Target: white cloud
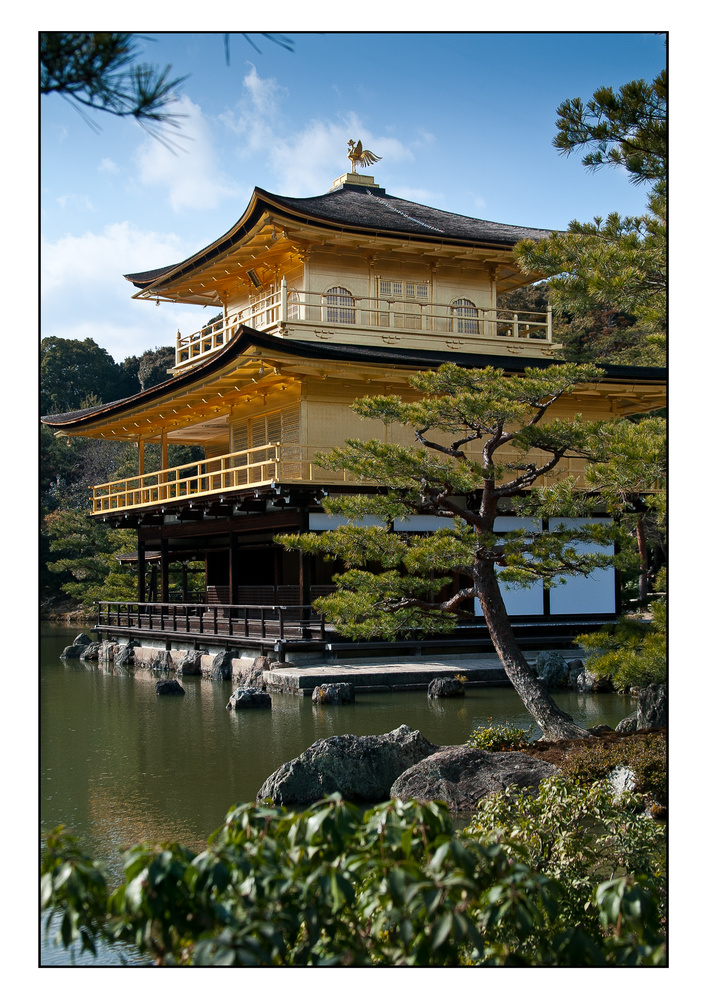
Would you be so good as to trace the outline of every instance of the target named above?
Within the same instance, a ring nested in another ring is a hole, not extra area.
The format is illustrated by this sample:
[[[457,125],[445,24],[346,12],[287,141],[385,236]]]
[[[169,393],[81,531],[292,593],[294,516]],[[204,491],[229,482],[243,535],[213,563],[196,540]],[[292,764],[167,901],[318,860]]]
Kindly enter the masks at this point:
[[[85,195],[71,194],[57,196],[56,201],[62,210],[69,210],[73,212],[95,212],[95,208],[92,201],[89,196]]]
[[[175,342],[177,327],[186,332],[197,329],[203,319],[201,310],[167,305],[156,308],[154,303],[137,301],[131,298],[136,289],[125,280],[123,275],[175,263],[186,257],[189,251],[174,234],[143,231],[127,221],[108,226],[101,232],[87,232],[79,236],[68,235],[54,241],[42,240],[42,337],[54,336],[70,339],[92,338],[118,361],[131,354],[141,354],[144,350]]]
[[[225,198],[242,196],[242,192],[229,185],[218,165],[218,158],[212,139],[210,126],[199,107],[184,95],[175,108],[176,113],[184,116],[180,130],[174,141],[175,150],[149,137],[137,148],[136,157],[141,182],[147,186],[159,188],[166,193],[170,205],[175,212],[187,209],[213,209]]]
[[[365,147],[391,162],[414,160],[412,150],[390,135],[375,135],[365,127],[355,111],[341,116],[336,121],[313,119],[302,129],[292,133],[289,120],[282,111],[282,106],[288,95],[287,90],[279,85],[275,78],[261,78],[252,65],[243,82],[245,92],[236,113],[228,112],[219,119],[240,139],[236,152],[239,157],[263,156],[276,177],[277,189],[293,196],[303,196],[328,190],[334,178],[352,169],[347,157],[347,143],[350,138],[361,139]]]
[[[55,241],[42,240],[42,297],[58,291],[82,290],[118,280],[122,288],[126,287],[122,274],[136,272],[179,261],[185,255],[177,235],[141,231],[128,221],[107,226],[101,233],[87,232],[80,236],[67,235]]]
[[[111,159],[105,156],[101,161],[98,167],[99,173],[116,174],[120,172],[120,169],[116,163]]]

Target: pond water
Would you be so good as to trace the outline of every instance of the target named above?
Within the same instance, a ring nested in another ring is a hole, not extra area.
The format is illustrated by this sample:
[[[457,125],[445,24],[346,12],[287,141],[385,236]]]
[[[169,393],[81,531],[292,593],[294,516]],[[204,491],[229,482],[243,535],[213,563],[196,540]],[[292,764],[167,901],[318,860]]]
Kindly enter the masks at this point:
[[[428,701],[425,692],[359,694],[354,705],[317,707],[307,698],[273,693],[272,712],[231,712],[226,709],[232,685],[187,677],[180,680],[187,694],[181,698],[156,698],[153,674],[144,670],[121,676],[100,672],[94,664],[61,660],[60,654],[80,630],[47,626],[43,629],[40,686],[40,782],[41,824],[44,831],[63,823],[92,855],[101,859],[116,878],[121,871],[121,849],[138,841],[177,840],[199,851],[233,804],[253,800],[265,779],[283,763],[299,755],[317,739],[340,734],[383,734],[403,724],[420,731],[432,744],[462,744],[474,728],[490,719],[528,727],[532,720],[512,688],[469,688],[464,700]],[[630,698],[611,694],[591,695],[564,692],[556,694],[557,703],[583,725],[615,724],[635,708]],[[42,964],[66,964],[66,954],[43,941]],[[100,963],[119,963],[120,956],[102,953]],[[86,956],[77,956],[75,964],[90,964]]]

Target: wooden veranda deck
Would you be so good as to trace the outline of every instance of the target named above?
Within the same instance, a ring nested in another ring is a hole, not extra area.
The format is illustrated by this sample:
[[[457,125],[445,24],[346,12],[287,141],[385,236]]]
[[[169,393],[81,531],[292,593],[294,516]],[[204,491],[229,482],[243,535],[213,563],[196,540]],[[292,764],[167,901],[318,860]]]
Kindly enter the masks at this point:
[[[398,656],[420,657],[424,654],[489,651],[493,647],[485,624],[477,620],[462,621],[451,635],[434,638],[414,636],[390,642],[378,640],[355,642],[345,639],[310,605],[247,605],[135,602],[98,602],[98,620],[94,630],[103,638],[153,640],[164,642],[167,648],[177,645],[196,648],[251,649],[261,655],[276,655],[281,662],[286,661],[288,652],[305,652],[320,655],[323,661],[332,661],[343,656]],[[596,621],[554,620],[515,622],[514,630],[522,649],[533,650],[571,646],[575,635],[606,623],[606,615]]]

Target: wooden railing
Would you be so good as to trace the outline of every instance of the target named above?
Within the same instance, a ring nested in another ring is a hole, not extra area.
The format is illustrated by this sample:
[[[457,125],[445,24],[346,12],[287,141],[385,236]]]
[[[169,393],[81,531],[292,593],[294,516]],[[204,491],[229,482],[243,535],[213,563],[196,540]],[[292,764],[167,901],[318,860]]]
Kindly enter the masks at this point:
[[[155,603],[131,601],[99,601],[97,629],[122,631],[131,630],[189,636],[210,636],[270,642],[298,637],[323,639],[327,636],[325,619],[309,605],[227,605],[171,603]]]
[[[548,345],[552,343],[552,307],[545,312],[514,312],[507,310],[477,307],[472,313],[466,305],[409,299],[334,296],[321,293],[288,288],[284,278],[279,289],[263,294],[239,310],[231,310],[226,319],[220,319],[189,335],[178,334],[175,359],[175,369],[195,363],[211,351],[218,350],[231,340],[241,324],[260,330],[286,328],[289,335],[312,330],[316,326],[326,325],[328,337],[356,328],[394,339],[397,333],[418,331],[448,347],[479,346],[479,342],[505,338],[511,342],[534,340]]]
[[[300,445],[285,445],[277,442],[228,454],[94,486],[92,490],[92,510],[96,514],[224,493],[229,491],[289,482],[333,483],[358,481],[347,472],[325,472],[314,462],[315,450]]]

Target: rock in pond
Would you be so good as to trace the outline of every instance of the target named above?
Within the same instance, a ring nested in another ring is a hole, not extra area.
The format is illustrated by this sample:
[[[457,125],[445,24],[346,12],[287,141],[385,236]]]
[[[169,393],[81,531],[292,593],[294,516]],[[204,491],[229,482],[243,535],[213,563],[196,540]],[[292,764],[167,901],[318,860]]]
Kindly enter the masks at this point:
[[[353,684],[346,682],[338,683],[326,683],[316,686],[312,692],[312,701],[315,704],[330,705],[337,705],[345,703],[351,703],[355,701],[355,689]]]
[[[437,698],[464,697],[465,691],[463,683],[458,678],[440,677],[432,680],[428,686],[427,693],[428,698]]]
[[[189,650],[185,651],[170,651],[171,660],[176,663],[176,674],[183,676],[201,676],[201,666],[202,652],[198,650]]]
[[[390,790],[390,798],[413,799],[424,801],[438,800],[446,803],[452,812],[469,812],[475,808],[480,799],[493,792],[502,791],[511,786],[536,790],[542,780],[558,773],[559,769],[554,765],[519,752],[487,752],[462,745],[441,748],[407,770],[395,780]]]
[[[668,725],[667,710],[667,688],[665,684],[652,684],[637,691],[638,706],[635,712],[620,721],[616,727],[616,731],[625,734],[651,728],[661,728]]]
[[[82,644],[73,644],[64,648],[60,656],[63,659],[79,659],[82,655],[86,648],[86,646]]]
[[[86,646],[90,644],[91,640],[89,636],[85,633],[81,633],[75,637],[73,641],[73,645],[81,645]]]
[[[155,692],[157,696],[174,695],[182,696],[185,695],[185,690],[176,679],[168,679],[166,680],[158,680],[155,685]]]
[[[210,672],[210,680],[219,681],[231,680],[233,675],[233,668],[232,664],[235,654],[229,651],[224,651],[214,655]],[[203,670],[202,671],[202,676],[206,676]]]
[[[403,772],[439,749],[427,741],[421,733],[403,725],[387,734],[366,736],[344,735],[318,740],[298,757],[284,764],[265,781],[257,795],[258,800],[271,798],[275,804],[310,804],[338,791],[346,800],[374,803],[387,800],[390,796],[391,785]]]
[[[535,671],[539,679],[550,689],[561,688],[567,685],[568,679],[568,666],[563,656],[557,650],[539,651],[535,661]]]
[[[254,687],[238,687],[232,695],[227,705],[228,710],[255,709],[271,709],[272,703],[270,695],[260,688]]]

